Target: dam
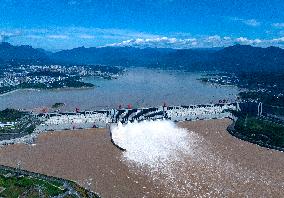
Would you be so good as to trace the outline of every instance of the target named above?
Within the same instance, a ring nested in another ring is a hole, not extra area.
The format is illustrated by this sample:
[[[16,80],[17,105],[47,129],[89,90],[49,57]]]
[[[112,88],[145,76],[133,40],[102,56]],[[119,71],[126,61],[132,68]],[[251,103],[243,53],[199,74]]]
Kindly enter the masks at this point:
[[[38,114],[37,116],[42,119],[42,124],[37,127],[37,130],[42,131],[65,130],[93,128],[106,128],[108,124],[112,123],[116,123],[120,122],[124,124],[135,121],[139,122],[145,120],[157,120],[161,119],[170,120],[175,122],[180,121],[202,120],[213,119],[220,119],[232,116],[230,111],[235,110],[239,110],[239,106],[238,103],[231,103],[227,104],[208,104],[202,105],[180,106],[165,106],[147,108],[129,109],[116,109],[96,111],[73,112],[67,113],[52,113]]]
[[[143,108],[135,108],[102,110],[87,111],[65,112],[35,113],[32,115],[39,119],[41,124],[37,125],[33,132],[22,137],[2,140],[0,141],[0,145],[5,145],[21,143],[25,143],[32,144],[36,138],[40,133],[51,131],[78,130],[96,128],[109,128],[109,126],[119,123],[125,124],[135,122],[140,122],[146,120],[169,120],[175,122],[199,120],[205,120],[229,118],[234,118],[231,112],[240,110],[240,103],[221,103],[217,104],[208,104],[184,106],[185,105],[177,106],[167,106],[165,105],[157,107]]]

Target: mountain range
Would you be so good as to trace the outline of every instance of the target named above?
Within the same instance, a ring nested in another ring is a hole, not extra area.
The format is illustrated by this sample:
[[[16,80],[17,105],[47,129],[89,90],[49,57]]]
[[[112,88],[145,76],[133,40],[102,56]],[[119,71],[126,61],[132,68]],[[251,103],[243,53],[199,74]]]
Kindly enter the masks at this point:
[[[40,63],[49,62],[50,58],[45,50],[41,49],[36,49],[28,45],[14,46],[9,43],[5,42],[1,42],[0,45],[0,63],[14,62],[21,63]]]
[[[64,50],[54,53],[46,51],[42,49],[36,49],[26,45],[14,46],[3,41],[0,45],[0,61],[1,65],[8,65],[5,63],[21,63],[32,64],[36,63],[41,64],[85,64],[92,65],[96,64],[124,66],[124,67],[133,66],[137,66],[154,67],[172,69],[181,69],[190,71],[197,70],[215,70],[233,72],[265,72],[263,71],[275,72],[284,71],[284,49],[273,47],[264,48],[247,45],[236,45],[223,48],[201,49],[179,49],[157,48],[114,47],[91,47],[89,48],[81,47],[68,50]]]

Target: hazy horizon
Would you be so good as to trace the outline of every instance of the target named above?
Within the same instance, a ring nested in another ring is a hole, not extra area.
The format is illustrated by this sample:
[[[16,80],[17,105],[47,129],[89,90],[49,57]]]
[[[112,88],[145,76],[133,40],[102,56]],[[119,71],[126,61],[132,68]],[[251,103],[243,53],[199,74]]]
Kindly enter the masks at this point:
[[[13,46],[18,46],[16,47],[23,46],[29,46],[35,49],[41,49],[47,51],[45,52],[53,53],[60,52],[60,51],[76,49],[81,48],[87,48],[85,49],[92,48],[97,48],[114,47],[121,48],[125,47],[143,49],[148,49],[146,48],[155,49],[162,49],[181,50],[187,49],[192,50],[210,50],[215,51],[223,49],[227,47],[231,47],[237,45],[249,46],[256,47],[264,48],[277,47],[283,49],[284,49],[284,45],[283,47],[270,45],[268,46],[256,46],[249,44],[243,44],[235,43],[227,46],[213,47],[200,47],[182,48],[165,47],[153,46],[154,47],[148,46],[130,46],[132,45],[126,46],[112,46],[108,45],[104,46],[78,46],[71,48],[59,49],[55,49],[51,50],[43,48],[37,48],[30,44],[20,44],[22,43],[16,44],[14,45],[13,43],[5,41],[1,41],[0,43],[7,43]]]

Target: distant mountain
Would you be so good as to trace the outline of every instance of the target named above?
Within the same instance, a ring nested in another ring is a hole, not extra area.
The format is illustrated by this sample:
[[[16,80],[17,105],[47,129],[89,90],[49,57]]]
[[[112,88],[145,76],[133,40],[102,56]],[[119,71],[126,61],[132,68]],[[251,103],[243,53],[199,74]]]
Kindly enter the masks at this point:
[[[264,71],[284,71],[284,50],[277,47],[267,47],[269,48],[254,47],[247,45],[236,45],[225,48],[207,49],[170,49],[148,48],[143,49],[131,47],[120,47],[84,48],[84,47],[61,51],[53,54],[51,58],[57,61],[68,63],[87,64],[98,64],[113,65],[132,66],[161,67],[166,68],[178,68],[188,70],[220,70],[232,72],[253,71],[259,72]]]
[[[219,51],[214,54],[213,60],[211,60],[210,65],[215,67],[221,70],[230,71],[259,71],[257,72],[266,71],[284,71],[284,50],[280,48],[276,47],[270,47],[266,48],[254,47],[247,45],[235,45],[233,46],[227,47]]]
[[[217,51],[210,49],[180,49],[169,53],[165,54],[164,55],[157,66],[167,67],[172,68],[178,68],[188,70],[209,70],[213,68],[207,68],[207,63],[211,61],[213,57],[213,54]]]
[[[100,48],[92,47],[90,48],[81,47],[68,50],[64,50],[53,54],[51,59],[61,62],[66,63],[89,64],[97,64],[112,65],[135,66],[145,66],[156,63],[159,60],[166,54],[170,52],[174,52],[174,49],[165,49],[147,48],[143,49],[131,47],[104,47]]]
[[[97,48],[93,47],[89,48],[82,47],[69,50],[64,50],[53,54],[51,59],[61,62],[69,63],[86,64],[100,64],[111,65],[134,66],[140,66],[163,67],[174,67],[182,65],[183,66],[189,66],[193,63],[208,60],[210,55],[218,50],[216,49],[186,49],[182,50],[162,48],[147,48],[123,47],[107,47]]]
[[[6,42],[1,42],[0,45],[0,59],[3,62],[8,63],[6,62],[32,63],[39,62],[41,63],[49,61],[49,58],[47,54],[41,49],[35,49],[28,45],[14,46]]]
[[[64,50],[54,53],[48,52],[42,49],[35,49],[30,46],[13,46],[8,43],[0,43],[0,63],[7,62],[41,63],[76,64],[87,64],[118,65],[126,67],[129,66],[136,66],[155,67],[171,69],[181,69],[190,71],[197,70],[216,70],[232,72],[245,72],[280,71],[284,72],[284,50],[277,47],[270,47],[266,48],[254,47],[247,45],[238,45],[222,48],[198,49],[172,49],[150,48],[120,47],[103,47],[99,48],[93,47],[88,48],[82,47],[76,48],[69,50]]]
[[[276,47],[260,48],[262,47],[254,47],[247,45],[236,45],[228,47],[216,51],[208,50],[194,50],[190,49],[182,50],[178,50],[172,53],[166,55],[163,60],[164,62],[163,64],[173,68],[181,68],[187,70],[216,70],[232,72],[271,72],[284,71],[284,50],[280,48]]]

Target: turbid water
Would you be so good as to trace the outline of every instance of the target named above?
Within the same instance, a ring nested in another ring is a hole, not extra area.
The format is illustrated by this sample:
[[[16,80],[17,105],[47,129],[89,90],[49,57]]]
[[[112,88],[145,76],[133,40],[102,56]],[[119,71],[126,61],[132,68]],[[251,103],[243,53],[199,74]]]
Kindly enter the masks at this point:
[[[84,81],[93,83],[97,86],[96,88],[84,89],[71,89],[49,90],[20,90],[0,96],[0,109],[11,108],[16,108],[31,109],[39,107],[48,107],[57,102],[66,103],[65,110],[73,110],[77,107],[89,110],[97,109],[116,108],[120,105],[125,106],[130,103],[135,107],[144,107],[161,105],[165,102],[170,105],[177,105],[200,104],[213,102],[217,102],[221,99],[227,99],[231,101],[235,99],[238,92],[237,87],[226,87],[214,86],[202,83],[197,80],[202,74],[198,73],[175,71],[169,71],[141,68],[130,68],[126,73],[114,80],[108,80],[97,78],[85,78]]]
[[[284,197],[284,156],[282,152],[267,149],[238,139],[230,135],[225,128],[232,122],[227,119],[219,120],[195,121],[178,123],[178,127],[170,124],[156,125],[163,130],[148,129],[152,125],[142,124],[142,133],[146,128],[148,135],[143,134],[130,136],[121,136],[124,140],[121,144],[132,150],[122,152],[112,145],[107,130],[103,129],[93,129],[87,130],[54,132],[41,134],[36,141],[34,146],[21,144],[5,146],[0,149],[0,163],[5,165],[22,168],[33,171],[77,181],[78,183],[99,193],[104,197]],[[122,128],[125,133],[133,128]],[[173,133],[178,133],[177,138],[173,139]],[[166,153],[159,153],[161,146]],[[131,144],[131,140],[135,140],[136,146]],[[155,136],[156,131],[161,138]],[[175,130],[167,132],[169,128]]]

